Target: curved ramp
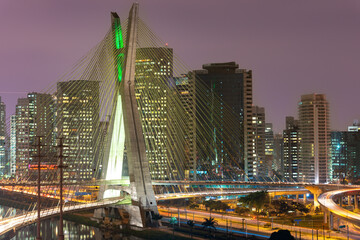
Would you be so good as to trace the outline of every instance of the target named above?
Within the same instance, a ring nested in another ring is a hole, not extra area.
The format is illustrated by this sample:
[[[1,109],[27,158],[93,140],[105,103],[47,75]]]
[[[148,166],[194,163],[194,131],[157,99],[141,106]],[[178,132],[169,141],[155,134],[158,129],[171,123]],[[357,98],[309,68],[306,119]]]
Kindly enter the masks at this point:
[[[343,194],[347,192],[352,192],[356,191],[360,192],[360,188],[356,188],[354,189],[345,189],[332,191],[324,193],[319,196],[318,201],[320,204],[322,206],[335,215],[347,220],[347,221],[360,225],[360,214],[355,213],[351,211],[345,209],[336,204],[333,199],[337,196]]]

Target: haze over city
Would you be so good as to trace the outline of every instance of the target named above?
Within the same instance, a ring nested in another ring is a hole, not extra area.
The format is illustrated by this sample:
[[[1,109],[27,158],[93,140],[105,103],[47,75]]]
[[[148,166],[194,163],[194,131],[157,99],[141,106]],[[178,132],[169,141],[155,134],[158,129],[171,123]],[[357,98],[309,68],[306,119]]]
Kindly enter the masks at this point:
[[[236,61],[240,67],[253,70],[253,88],[254,104],[265,107],[267,122],[273,123],[275,132],[280,132],[285,126],[285,116],[291,115],[296,116],[298,109],[297,104],[302,94],[311,93],[324,93],[330,104],[331,130],[343,130],[360,116],[357,98],[360,82],[358,78],[358,68],[360,61],[360,33],[358,29],[360,21],[360,3],[354,0],[336,1],[331,0],[307,1],[204,1],[139,1],[141,16],[147,23],[191,69],[200,69],[204,63]],[[86,0],[74,1],[21,1],[5,0],[0,2],[0,28],[2,32],[0,42],[0,74],[1,88],[0,95],[7,106],[7,116],[14,112],[17,98],[26,96],[27,92],[40,91],[58,80],[61,75],[69,70],[74,63],[99,41],[109,28],[110,11],[117,11],[121,17],[126,15],[133,1],[90,1]]]

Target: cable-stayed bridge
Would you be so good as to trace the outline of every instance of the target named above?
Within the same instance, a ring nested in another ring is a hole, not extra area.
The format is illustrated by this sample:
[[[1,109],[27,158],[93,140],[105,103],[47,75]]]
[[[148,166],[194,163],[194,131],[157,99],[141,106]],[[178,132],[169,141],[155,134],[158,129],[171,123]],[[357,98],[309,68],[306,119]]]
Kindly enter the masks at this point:
[[[254,161],[249,154],[249,140],[244,133],[250,123],[245,116],[245,102],[250,101],[248,95],[235,95],[240,105],[230,106],[226,97],[217,95],[217,88],[223,87],[214,82],[206,83],[198,76],[202,73],[191,71],[165,43],[160,40],[139,16],[138,4],[134,4],[127,19],[122,22],[116,13],[111,13],[111,27],[100,42],[76,63],[73,68],[41,93],[29,93],[27,98],[19,100],[16,112],[16,126],[13,130],[16,137],[16,150],[14,154],[17,164],[14,179],[1,182],[0,186],[5,190],[36,194],[37,178],[41,180],[41,193],[44,198],[59,199],[58,175],[59,155],[57,139],[61,138],[64,143],[63,151],[64,159],[64,193],[65,209],[73,210],[108,206],[125,197],[131,200],[128,204],[117,205],[130,213],[130,224],[139,227],[146,226],[157,211],[157,197],[180,195],[187,197],[211,194],[218,195],[235,194],[245,194],[244,190],[254,191],[248,186],[307,188],[317,197],[322,191],[352,186],[302,183],[287,180],[271,174],[263,175],[253,166]],[[57,206],[42,202],[42,216],[46,217],[45,211],[57,214]],[[252,73],[243,70],[233,70],[243,78],[241,85],[247,85]],[[80,201],[75,194],[96,192],[96,197]],[[34,221],[31,217],[18,217],[16,226]],[[41,176],[37,174],[37,163],[40,157]],[[41,136],[41,143],[35,143],[35,136]],[[232,68],[236,68],[233,63],[227,63]],[[33,146],[40,145],[40,151]]]

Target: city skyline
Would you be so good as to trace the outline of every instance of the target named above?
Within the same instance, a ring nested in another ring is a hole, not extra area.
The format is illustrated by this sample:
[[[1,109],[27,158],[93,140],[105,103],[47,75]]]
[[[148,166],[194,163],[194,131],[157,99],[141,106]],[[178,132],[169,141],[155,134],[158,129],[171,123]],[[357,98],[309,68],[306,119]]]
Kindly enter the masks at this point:
[[[358,32],[356,26],[360,4],[347,0],[341,4],[334,0],[303,1],[293,2],[278,0],[263,3],[258,0],[229,0],[221,2],[213,0],[188,2],[157,0],[134,3],[127,1],[65,0],[61,3],[43,0],[34,0],[31,5],[26,0],[6,1],[0,4],[0,28],[4,25],[5,35],[0,42],[0,79],[3,87],[0,91],[0,207],[0,237],[8,239],[36,236],[37,240],[48,239],[51,231],[55,237],[103,238],[126,234],[145,238],[170,239],[181,233],[182,237],[223,238],[286,239],[309,238],[360,238],[355,226],[360,226],[360,126],[357,108],[352,105],[357,94]],[[82,226],[91,225],[94,229],[71,233],[66,221]],[[49,228],[44,228],[46,218],[54,219]],[[11,115],[12,101],[17,101],[15,115]],[[28,226],[32,232],[20,231]],[[102,15],[108,15],[105,25]],[[347,119],[350,115],[355,117],[348,123]],[[121,6],[122,12],[112,6]],[[337,131],[348,127],[348,131]]]
[[[150,27],[158,34],[191,69],[200,69],[203,63],[237,61],[240,68],[252,69],[254,77],[254,104],[265,107],[267,121],[274,124],[274,133],[281,132],[285,127],[285,116],[296,116],[298,100],[302,94],[315,93],[326,94],[330,105],[330,122],[332,130],[344,130],[356,119],[360,118],[356,105],[352,106],[360,83],[356,78],[360,49],[355,47],[360,38],[358,29],[360,5],[355,1],[304,1],[295,3],[286,1],[272,1],[268,3],[253,1],[228,1],[226,5],[215,1],[185,2],[181,1],[171,2],[157,0],[152,2],[140,1],[140,12]],[[113,1],[101,2],[67,1],[63,3],[48,2],[39,0],[34,3],[6,1],[0,3],[0,27],[4,30],[0,52],[0,76],[2,87],[0,93],[6,105],[8,118],[14,112],[17,98],[25,97],[27,93],[35,91],[40,92],[47,86],[58,81],[61,75],[69,70],[74,63],[99,41],[109,25],[110,11],[118,11],[123,17],[133,1]]]

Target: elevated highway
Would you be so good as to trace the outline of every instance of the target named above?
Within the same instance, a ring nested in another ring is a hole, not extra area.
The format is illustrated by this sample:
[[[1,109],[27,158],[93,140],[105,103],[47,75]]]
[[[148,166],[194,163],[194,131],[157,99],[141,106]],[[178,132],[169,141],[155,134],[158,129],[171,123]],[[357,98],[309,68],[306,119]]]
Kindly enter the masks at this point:
[[[354,203],[357,207],[358,203],[357,195],[360,193],[360,188],[356,188],[352,189],[348,189],[336,190],[324,193],[319,196],[318,201],[322,207],[325,211],[326,215],[324,220],[329,222],[330,228],[335,228],[339,226],[341,220],[360,226],[360,214],[353,212],[342,207],[335,203],[334,199],[341,197],[345,194],[348,195],[353,193],[355,197],[354,199]],[[333,218],[337,218],[338,222],[337,220]]]
[[[10,231],[15,231],[20,228],[35,222],[37,218],[37,211],[32,211],[25,214],[19,215],[13,217],[0,220],[0,236],[2,236]],[[99,208],[115,204],[123,198],[114,198],[112,199],[106,199],[101,201],[90,203],[80,204],[68,206],[63,207],[64,212],[72,212],[82,210]],[[42,210],[40,215],[42,219],[43,219],[58,215],[60,211],[58,207],[53,207]]]

